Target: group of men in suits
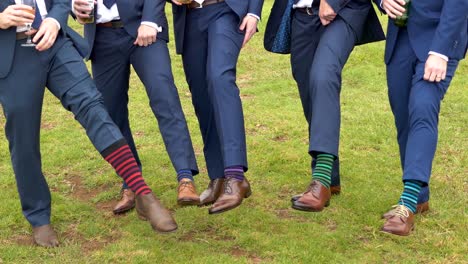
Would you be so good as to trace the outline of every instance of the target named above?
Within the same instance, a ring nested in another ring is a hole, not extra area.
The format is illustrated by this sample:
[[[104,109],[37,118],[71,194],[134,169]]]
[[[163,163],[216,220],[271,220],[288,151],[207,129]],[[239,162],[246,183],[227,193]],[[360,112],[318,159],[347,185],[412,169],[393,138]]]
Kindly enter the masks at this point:
[[[193,147],[172,74],[168,46],[168,23],[164,12],[165,0],[96,0],[92,9],[87,0],[37,0],[36,15],[29,14],[31,7],[21,4],[21,0],[0,1],[0,101],[6,117],[6,132],[24,215],[33,227],[33,237],[37,244],[44,246],[56,246],[58,241],[50,222],[51,203],[49,190],[41,170],[39,135],[41,109],[45,85],[59,99],[67,110],[72,111],[97,149],[123,179],[122,198],[114,208],[114,213],[123,213],[135,207],[139,216],[148,220],[156,232],[172,232],[178,227],[171,215],[154,196],[142,177],[141,165],[131,132],[127,109],[130,69],[132,65],[144,86],[178,179],[178,204],[183,205],[210,205],[209,214],[221,213],[235,208],[251,195],[251,187],[244,174],[248,168],[243,111],[236,80],[236,65],[240,51],[256,31],[264,0],[193,0],[189,5],[172,0],[177,53],[182,55],[183,64],[204,144],[204,153],[210,182],[207,189],[198,197],[193,177],[198,173]],[[382,231],[406,236],[414,226],[413,214],[427,209],[429,177],[437,139],[437,120],[440,103],[460,60],[464,57],[467,45],[467,1],[414,1],[410,9],[411,17],[406,28],[398,28],[390,22],[385,57],[390,100],[397,128],[405,188],[398,206],[385,214],[386,222]],[[340,122],[341,72],[354,46],[384,39],[384,35],[371,2],[366,0],[292,0],[291,35],[291,60],[293,75],[297,83],[305,116],[309,126],[309,153],[311,157],[312,182],[305,192],[292,198],[292,208],[305,211],[322,211],[329,203],[331,196],[340,192],[338,151]],[[393,19],[404,11],[402,0],[383,0],[378,2],[379,8]],[[84,27],[86,42],[66,24],[69,10]],[[37,48],[20,47],[28,35],[32,35]],[[91,59],[93,79],[89,75],[82,58]],[[285,0],[277,0],[273,8],[286,9]],[[24,31],[23,25],[31,22],[34,30]],[[95,22],[85,23],[91,13]]]

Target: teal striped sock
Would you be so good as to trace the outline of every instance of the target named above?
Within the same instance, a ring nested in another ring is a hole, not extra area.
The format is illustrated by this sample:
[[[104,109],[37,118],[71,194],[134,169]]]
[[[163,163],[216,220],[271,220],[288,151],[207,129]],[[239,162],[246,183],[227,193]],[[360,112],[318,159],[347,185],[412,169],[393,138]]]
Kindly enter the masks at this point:
[[[329,154],[321,153],[323,154],[318,154],[316,158],[316,165],[314,171],[313,169],[312,178],[313,180],[317,180],[321,183],[327,188],[330,188],[331,181],[331,177],[333,165],[335,158],[333,155]]]
[[[416,213],[417,204],[418,198],[423,182],[415,180],[406,180],[404,183],[404,189],[402,194],[400,198],[399,204],[405,206],[409,209],[414,213]]]

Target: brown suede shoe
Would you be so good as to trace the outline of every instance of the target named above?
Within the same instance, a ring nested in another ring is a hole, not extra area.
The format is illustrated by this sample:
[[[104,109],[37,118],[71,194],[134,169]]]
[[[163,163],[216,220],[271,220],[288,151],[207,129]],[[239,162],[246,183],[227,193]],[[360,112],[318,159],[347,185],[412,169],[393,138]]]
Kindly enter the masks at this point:
[[[421,214],[424,213],[429,210],[429,203],[428,201],[420,204],[417,204],[416,213],[416,214],[421,213]],[[394,205],[391,210],[382,215],[382,219],[388,219],[392,216],[393,216],[395,212],[395,208],[399,205]]]
[[[414,228],[414,214],[405,206],[401,205],[397,205],[394,210],[394,214],[389,217],[384,224],[381,230],[383,232],[397,235],[401,236],[405,236],[409,235]]]
[[[247,198],[252,194],[249,182],[245,177],[243,181],[240,181],[234,178],[225,178],[221,193],[219,197],[209,210],[209,214],[215,214],[224,212],[235,208],[239,206],[242,202],[244,198]]]
[[[113,210],[114,215],[115,214],[121,214],[126,212],[134,208],[135,206],[135,196],[134,192],[130,189],[123,189],[122,191],[122,195],[121,199],[115,206]]]
[[[33,227],[33,238],[35,243],[40,246],[45,247],[57,247],[59,244],[56,233],[55,232],[51,226],[52,225],[46,224],[48,225],[44,225],[37,227]]]
[[[303,211],[319,212],[329,205],[330,197],[331,199],[331,194],[330,189],[327,188],[318,181],[314,179],[309,186],[307,191],[298,199],[292,202],[292,208]]]
[[[196,191],[196,189],[193,181],[189,179],[183,179],[179,182],[178,191],[178,196],[177,200],[178,204],[182,206],[189,205],[197,205],[200,203],[200,199]]]
[[[200,206],[203,206],[210,205],[216,201],[221,193],[225,178],[216,178],[218,179],[211,180],[206,190],[201,193],[200,198]]]
[[[339,195],[341,192],[341,188],[338,184],[338,186],[330,186],[330,189],[331,195]],[[300,193],[302,194],[298,194],[291,197],[291,202],[293,202],[299,199],[304,193]]]
[[[159,200],[154,197],[153,193],[148,193],[150,194],[136,196],[136,210],[140,219],[149,221],[153,229],[154,230],[161,233],[166,233],[170,232],[175,231],[178,227],[170,212],[161,204]]]

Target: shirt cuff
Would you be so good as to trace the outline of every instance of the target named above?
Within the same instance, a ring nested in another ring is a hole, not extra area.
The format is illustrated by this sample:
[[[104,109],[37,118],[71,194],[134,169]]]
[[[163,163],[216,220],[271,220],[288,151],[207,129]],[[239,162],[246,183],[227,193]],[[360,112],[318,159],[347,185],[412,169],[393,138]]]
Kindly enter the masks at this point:
[[[48,17],[43,20],[51,20],[55,22],[59,30],[61,29],[60,23],[54,18],[50,17]]]
[[[449,58],[448,57],[444,55],[433,51],[429,51],[428,55],[429,54],[430,55],[434,55],[439,57],[443,59],[448,62],[449,60]]]
[[[260,21],[260,17],[258,15],[251,13],[247,13],[247,16],[251,16],[255,18],[259,21]]]
[[[381,0],[380,3],[380,5],[379,5],[382,10],[383,8],[383,0]]]
[[[74,8],[74,4],[75,0],[72,0],[71,3],[71,11],[74,12],[72,13],[76,15],[76,10]]]
[[[162,27],[155,23],[147,21],[143,21],[142,20],[141,25],[144,25],[149,26],[157,30],[157,32],[162,32]]]

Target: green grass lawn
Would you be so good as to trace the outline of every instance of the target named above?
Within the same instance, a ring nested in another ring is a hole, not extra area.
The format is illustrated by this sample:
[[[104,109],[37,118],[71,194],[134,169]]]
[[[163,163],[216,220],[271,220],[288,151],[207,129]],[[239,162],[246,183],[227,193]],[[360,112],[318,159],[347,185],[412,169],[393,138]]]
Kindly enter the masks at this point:
[[[22,216],[4,132],[0,133],[0,263],[282,263],[468,263],[467,193],[468,159],[467,150],[468,92],[468,63],[462,62],[443,103],[440,118],[440,138],[431,181],[431,212],[416,218],[416,229],[410,237],[403,238],[380,233],[381,214],[397,202],[402,188],[396,134],[388,101],[383,58],[384,42],[356,47],[343,72],[341,146],[342,194],[333,198],[330,206],[321,213],[306,213],[290,209],[290,196],[303,191],[310,180],[307,134],[307,124],[303,116],[297,89],[291,75],[289,56],[268,53],[263,48],[263,34],[272,1],[266,1],[260,31],[243,51],[238,64],[238,83],[243,98],[250,170],[247,175],[253,187],[253,195],[239,208],[220,215],[208,215],[207,208],[177,207],[175,174],[167,155],[144,89],[136,74],[132,75],[129,104],[132,127],[147,181],[155,192],[172,211],[179,225],[179,231],[168,235],[155,234],[148,224],[139,220],[134,212],[116,217],[111,214],[111,206],[118,197],[120,182],[109,165],[101,159],[72,115],[63,109],[59,101],[47,92],[44,104],[41,142],[44,173],[53,192],[53,223],[60,236],[61,248],[45,249],[32,245],[30,226]],[[202,153],[202,142],[183,71],[180,57],[174,54],[174,41],[170,42],[172,66],[191,133],[201,172],[195,179],[200,193],[209,181]],[[5,118],[1,115],[0,126],[4,126]],[[72,23],[73,27],[80,29],[79,25]]]

